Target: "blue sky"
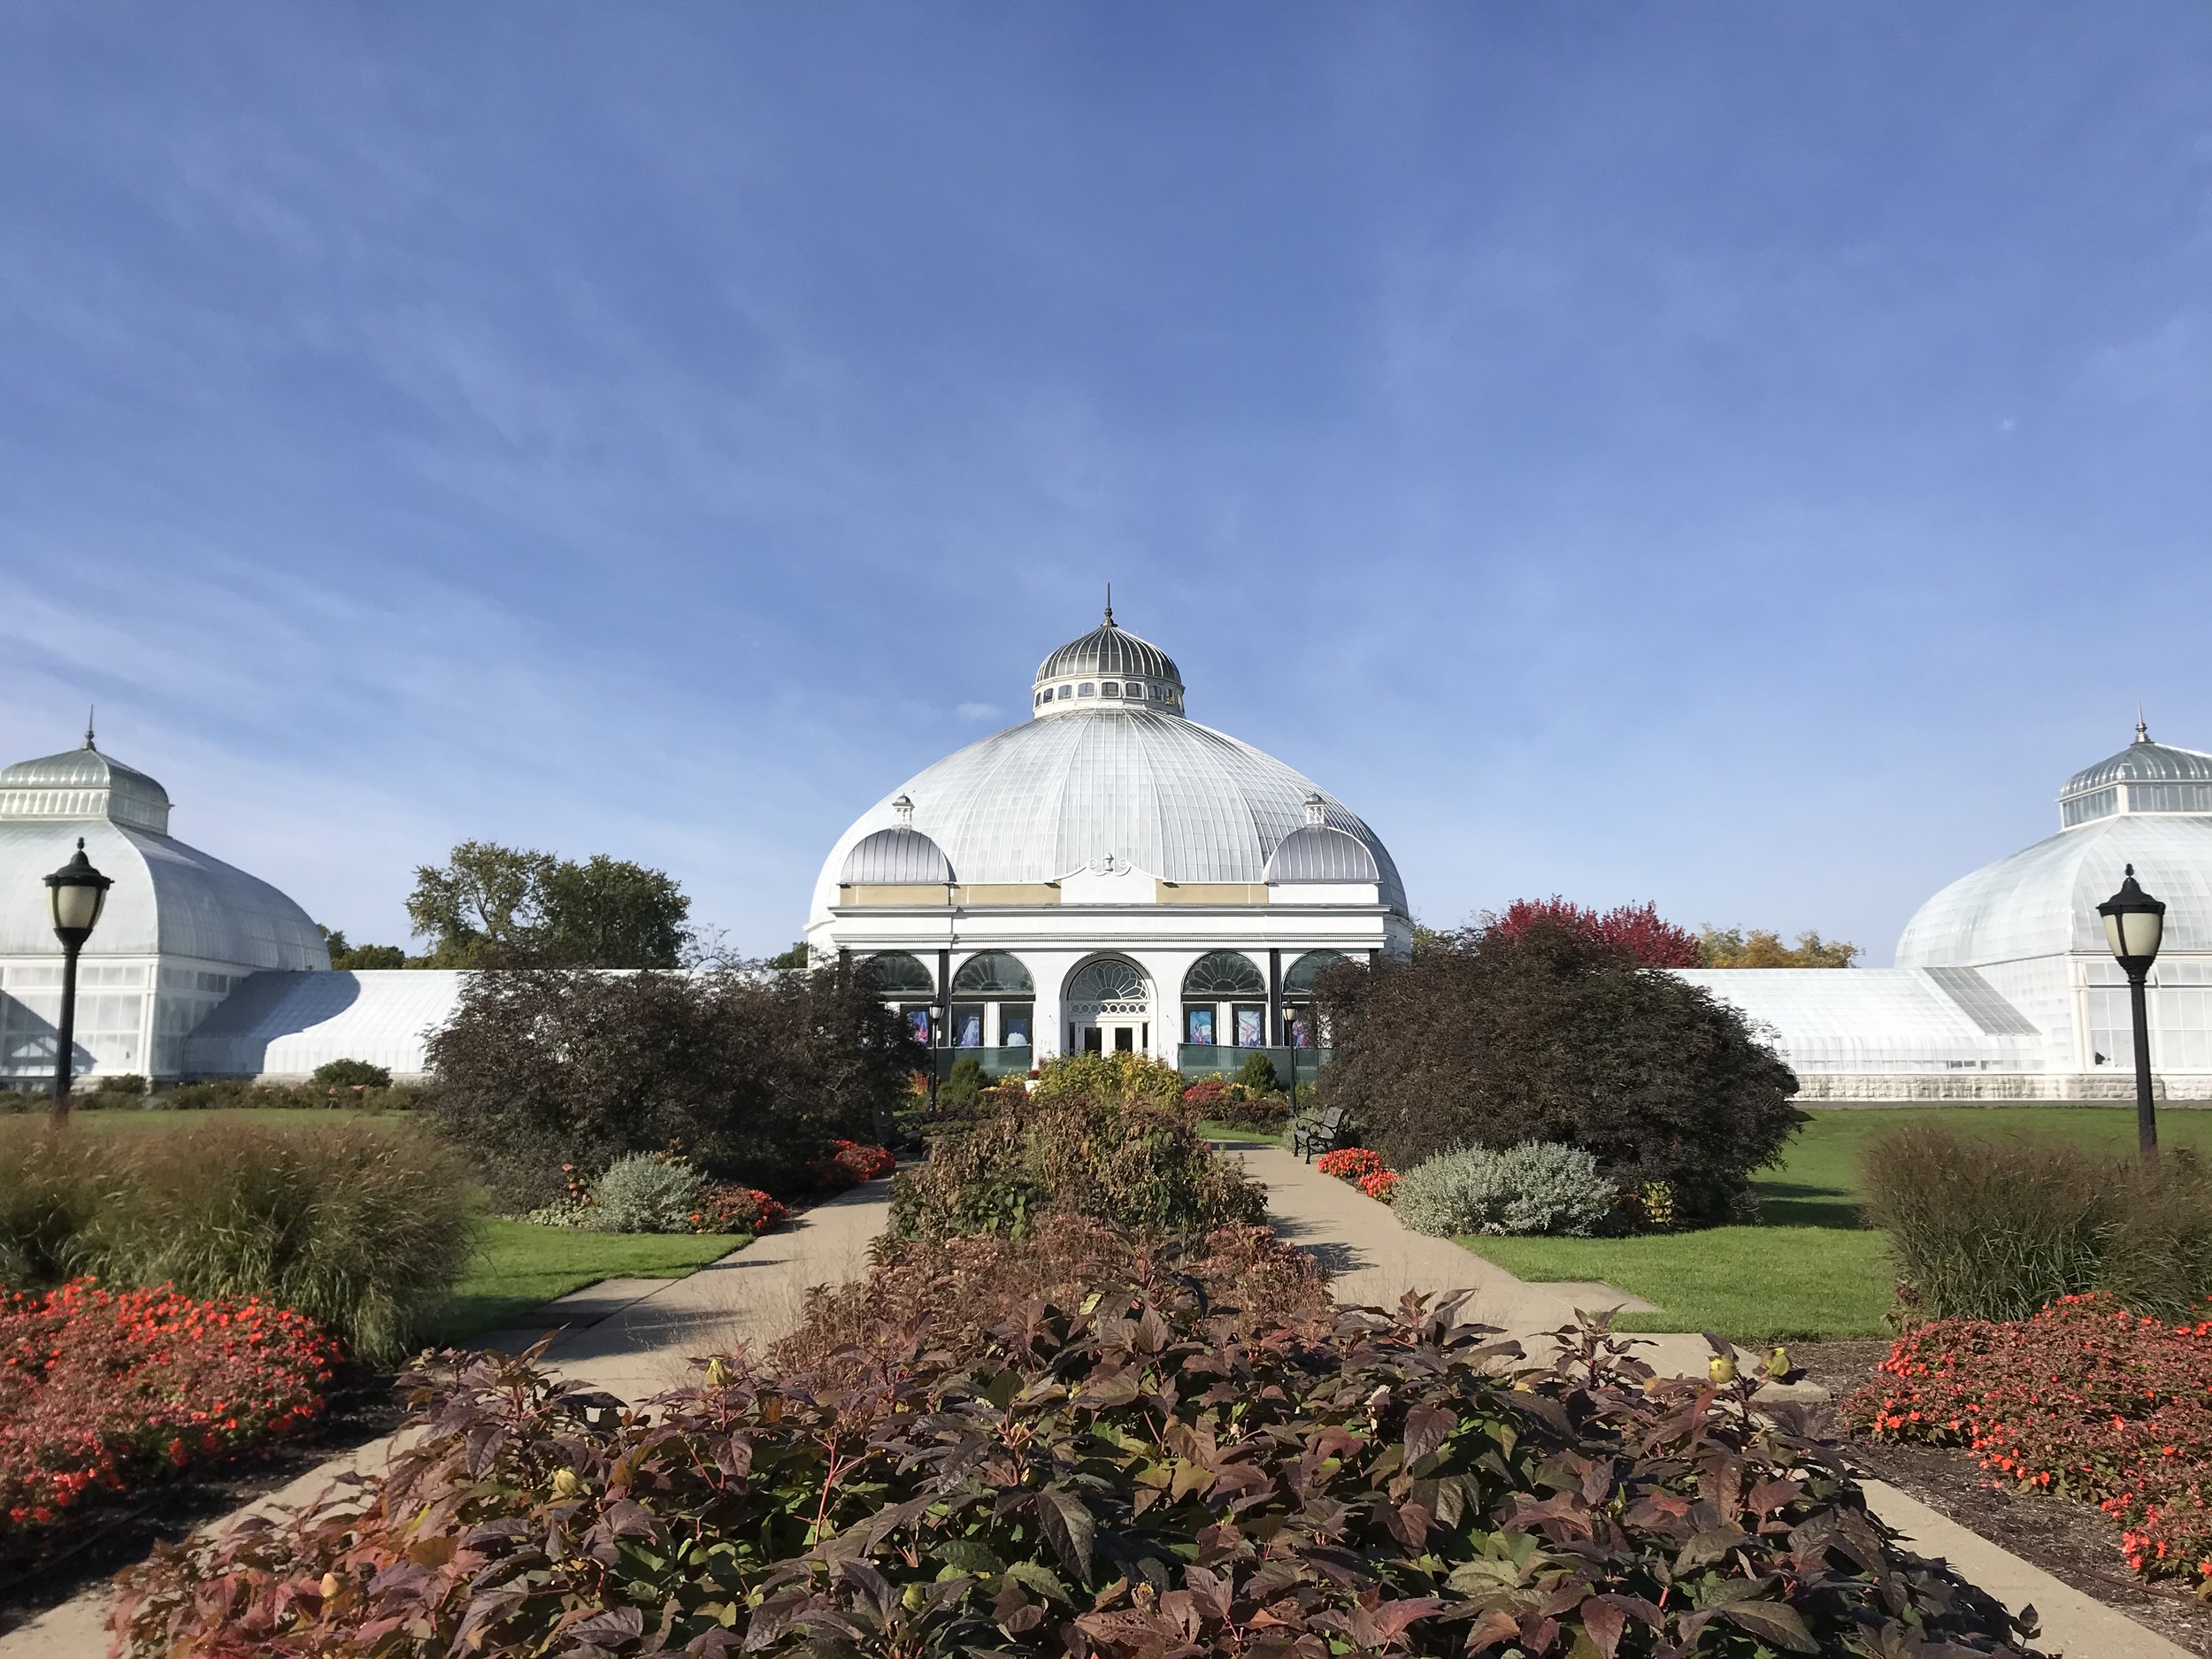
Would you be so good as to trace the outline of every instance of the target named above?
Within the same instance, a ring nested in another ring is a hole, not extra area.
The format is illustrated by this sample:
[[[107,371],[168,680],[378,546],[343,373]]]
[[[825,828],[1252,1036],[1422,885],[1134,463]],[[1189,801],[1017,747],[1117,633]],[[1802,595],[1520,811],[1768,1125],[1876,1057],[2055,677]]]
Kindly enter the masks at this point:
[[[12,758],[65,747],[96,701],[104,747],[168,784],[182,837],[271,879],[354,938],[397,938],[411,868],[469,835],[638,858],[672,871],[736,945],[767,950],[795,937],[822,851],[864,805],[943,752],[1022,716],[1036,660],[1092,623],[1109,579],[1120,619],[1179,657],[1194,714],[1295,764],[1371,819],[1431,921],[1543,893],[1854,939],[1882,963],[1915,904],[1945,880],[2053,830],[2060,781],[2124,742],[2139,698],[2158,737],[2212,749],[2212,12],[2200,4],[1338,4],[102,6],[64,1],[0,12],[0,747]]]

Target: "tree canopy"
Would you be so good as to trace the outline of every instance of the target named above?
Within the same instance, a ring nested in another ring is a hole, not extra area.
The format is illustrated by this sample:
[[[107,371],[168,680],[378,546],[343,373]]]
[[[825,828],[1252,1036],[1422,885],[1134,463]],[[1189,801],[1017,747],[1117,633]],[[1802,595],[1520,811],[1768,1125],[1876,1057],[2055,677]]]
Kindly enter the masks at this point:
[[[406,909],[415,933],[431,942],[420,965],[441,967],[526,966],[597,968],[671,968],[678,965],[690,940],[688,898],[672,879],[657,870],[598,854],[580,864],[544,853],[470,840],[455,848],[447,864],[419,866]]]
[[[1720,929],[1707,925],[1697,936],[1694,965],[1719,969],[1786,968],[1847,968],[1852,966],[1861,953],[1858,946],[1844,941],[1824,941],[1816,931],[1800,933],[1795,947],[1783,946],[1777,932],[1764,930]]]

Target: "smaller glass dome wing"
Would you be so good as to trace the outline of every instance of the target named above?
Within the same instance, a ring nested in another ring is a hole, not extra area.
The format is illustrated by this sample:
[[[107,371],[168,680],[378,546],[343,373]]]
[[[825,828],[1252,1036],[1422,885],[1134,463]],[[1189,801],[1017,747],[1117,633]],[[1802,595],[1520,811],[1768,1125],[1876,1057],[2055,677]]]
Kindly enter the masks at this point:
[[[951,865],[938,844],[925,833],[903,826],[875,831],[855,845],[845,859],[839,879],[841,885],[947,885],[955,880]]]
[[[1182,986],[1185,997],[1202,999],[1265,995],[1265,983],[1256,965],[1240,952],[1216,951],[1199,959],[1187,973]]]
[[[1286,995],[1305,996],[1310,995],[1315,979],[1321,974],[1348,961],[1344,955],[1334,950],[1322,949],[1306,953],[1285,973],[1284,988]]]
[[[1382,879],[1372,852],[1357,838],[1333,826],[1309,824],[1285,837],[1270,857],[1264,873],[1269,884],[1319,883],[1377,883]]]
[[[934,991],[934,981],[928,969],[918,958],[907,952],[885,952],[866,958],[862,965],[874,975],[877,988],[887,994],[913,993],[929,994]]]
[[[953,993],[987,995],[1032,995],[1034,992],[1033,979],[1027,970],[1012,954],[989,951],[971,958],[953,975],[952,987]]]

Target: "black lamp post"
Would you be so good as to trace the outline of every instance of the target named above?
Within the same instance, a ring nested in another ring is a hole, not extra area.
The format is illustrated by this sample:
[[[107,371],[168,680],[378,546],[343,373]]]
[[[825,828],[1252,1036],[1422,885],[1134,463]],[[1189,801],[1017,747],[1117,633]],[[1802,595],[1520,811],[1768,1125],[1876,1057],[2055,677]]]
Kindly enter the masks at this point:
[[[2146,991],[2147,973],[2161,947],[2165,903],[2145,893],[2138,883],[2131,863],[2118,893],[2097,907],[2103,918],[2108,947],[2125,972],[2130,984],[2136,1076],[2139,1152],[2146,1161],[2155,1160],[2158,1151],[2153,1095]]]
[[[54,929],[65,949],[65,963],[51,1118],[57,1125],[67,1121],[73,1064],[73,1029],[79,954],[100,917],[111,880],[88,863],[81,836],[74,856],[63,868],[43,878],[50,891],[50,909]]]

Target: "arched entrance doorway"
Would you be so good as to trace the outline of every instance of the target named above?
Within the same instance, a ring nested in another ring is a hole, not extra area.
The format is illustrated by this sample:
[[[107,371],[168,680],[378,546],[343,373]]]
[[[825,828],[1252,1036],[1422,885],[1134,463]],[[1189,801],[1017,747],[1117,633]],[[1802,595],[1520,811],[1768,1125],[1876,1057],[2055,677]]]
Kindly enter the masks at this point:
[[[1150,984],[1141,969],[1124,957],[1102,957],[1079,966],[1066,984],[1063,1011],[1068,1053],[1150,1052],[1151,1044],[1152,1001]]]

